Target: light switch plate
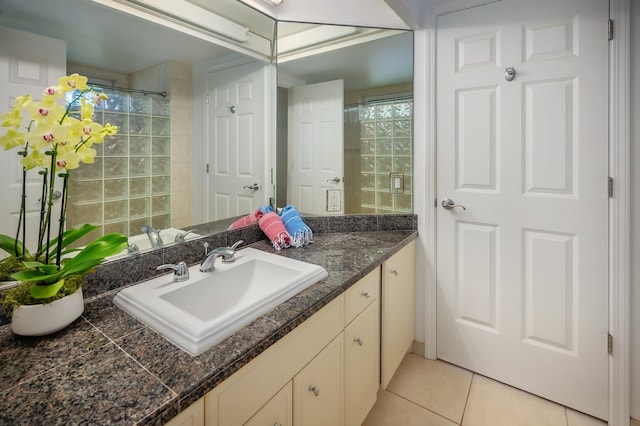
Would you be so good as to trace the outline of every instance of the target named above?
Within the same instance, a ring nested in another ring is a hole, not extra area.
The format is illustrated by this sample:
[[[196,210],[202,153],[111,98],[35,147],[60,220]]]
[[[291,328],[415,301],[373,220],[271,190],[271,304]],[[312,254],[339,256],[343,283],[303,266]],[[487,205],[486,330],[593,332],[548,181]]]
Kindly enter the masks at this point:
[[[337,212],[341,211],[341,189],[327,189],[326,212]]]
[[[404,173],[390,173],[390,191],[391,193],[400,194],[404,193]]]

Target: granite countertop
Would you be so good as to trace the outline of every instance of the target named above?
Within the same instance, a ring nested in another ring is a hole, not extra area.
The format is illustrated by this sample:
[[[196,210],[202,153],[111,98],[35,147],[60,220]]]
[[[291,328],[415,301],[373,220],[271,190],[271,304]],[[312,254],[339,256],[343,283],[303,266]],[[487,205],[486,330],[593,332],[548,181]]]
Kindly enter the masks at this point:
[[[104,292],[87,299],[83,315],[69,327],[53,335],[39,338],[16,337],[7,325],[0,327],[0,424],[88,424],[164,424],[308,318],[416,237],[416,231],[411,230],[316,234],[312,245],[283,250],[278,254],[321,265],[328,271],[329,276],[290,299],[197,357],[192,356],[175,346],[160,335],[115,306],[111,301],[120,288]],[[275,253],[269,241],[261,240],[250,246]]]

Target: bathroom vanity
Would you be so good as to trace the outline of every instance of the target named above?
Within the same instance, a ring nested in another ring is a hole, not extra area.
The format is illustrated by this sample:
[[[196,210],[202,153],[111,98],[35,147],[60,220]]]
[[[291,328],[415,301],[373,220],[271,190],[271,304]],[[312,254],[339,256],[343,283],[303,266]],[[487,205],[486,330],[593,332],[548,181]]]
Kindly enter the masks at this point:
[[[197,357],[191,356],[115,306],[112,301],[120,287],[87,299],[84,315],[68,328],[51,337],[25,339],[13,335],[8,326],[0,327],[0,394],[0,424],[15,424],[24,421],[35,424],[198,424],[217,425],[271,422],[267,424],[299,424],[307,415],[326,424],[359,424],[372,406],[381,383],[385,386],[412,343],[414,336],[414,250],[416,230],[377,224],[374,219],[372,229],[345,222],[341,226],[319,225],[314,244],[301,248],[283,250],[280,255],[321,265],[329,272],[328,276],[255,320]],[[275,252],[267,240],[259,239],[251,248]],[[155,253],[158,263],[174,260]],[[230,234],[229,241],[238,239],[238,234]],[[335,421],[325,421],[330,414]]]

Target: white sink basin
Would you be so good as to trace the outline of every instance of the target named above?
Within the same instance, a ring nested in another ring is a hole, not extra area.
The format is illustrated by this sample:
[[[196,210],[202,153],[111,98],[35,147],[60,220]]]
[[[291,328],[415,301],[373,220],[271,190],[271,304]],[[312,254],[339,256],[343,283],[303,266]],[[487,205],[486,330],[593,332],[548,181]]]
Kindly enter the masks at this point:
[[[232,263],[223,263],[221,258],[216,260],[216,270],[204,273],[199,271],[199,265],[190,266],[190,279],[182,282],[174,282],[171,273],[122,290],[114,298],[115,304],[160,333],[175,344],[193,355],[198,355],[302,290],[327,277],[327,271],[320,266],[249,248],[236,251],[236,261]]]

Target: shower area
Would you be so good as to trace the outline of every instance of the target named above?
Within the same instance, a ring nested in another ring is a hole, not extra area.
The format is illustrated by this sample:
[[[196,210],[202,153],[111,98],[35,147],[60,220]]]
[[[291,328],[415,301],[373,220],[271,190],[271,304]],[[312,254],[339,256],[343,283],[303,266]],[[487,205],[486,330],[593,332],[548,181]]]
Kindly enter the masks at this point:
[[[409,95],[391,98],[365,101],[356,104],[346,105],[344,111],[344,170],[345,214],[371,214],[411,213],[413,204],[412,190],[413,185],[413,99]]]
[[[94,164],[86,164],[70,173],[67,227],[89,223],[100,226],[99,233],[119,232],[129,236],[141,234],[141,226],[150,225],[157,229],[192,226],[192,185],[190,171],[192,167],[192,73],[191,66],[172,61],[162,63],[129,75],[115,73],[71,63],[71,71],[89,76],[89,82],[108,96],[108,100],[95,105],[94,120],[101,123],[108,122],[119,127],[118,133],[93,146],[98,152]],[[99,235],[97,231],[89,236],[94,239]]]

